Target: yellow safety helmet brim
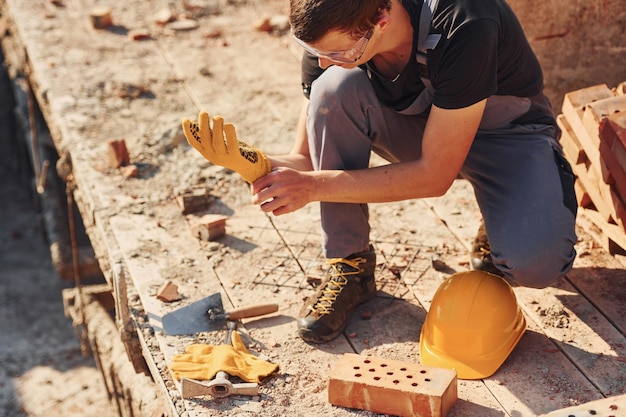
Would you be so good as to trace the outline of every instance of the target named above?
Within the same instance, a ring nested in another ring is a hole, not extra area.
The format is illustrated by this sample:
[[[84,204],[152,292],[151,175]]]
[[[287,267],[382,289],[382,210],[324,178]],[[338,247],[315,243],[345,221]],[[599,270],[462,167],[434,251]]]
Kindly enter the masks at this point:
[[[435,294],[420,334],[420,360],[422,364],[456,370],[459,379],[479,379],[488,377],[495,373],[514,349],[526,329],[526,322],[510,285],[503,278],[481,271],[470,271],[453,275],[443,282]]]

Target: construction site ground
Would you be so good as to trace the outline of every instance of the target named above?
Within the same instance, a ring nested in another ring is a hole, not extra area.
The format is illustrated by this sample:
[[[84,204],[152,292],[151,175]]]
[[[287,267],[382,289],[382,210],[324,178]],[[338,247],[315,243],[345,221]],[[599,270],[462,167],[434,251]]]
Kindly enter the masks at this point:
[[[311,277],[322,277],[325,268],[320,250],[318,206],[314,203],[293,214],[271,218],[250,203],[249,188],[238,175],[207,162],[185,142],[180,125],[182,117],[194,118],[201,108],[235,123],[240,138],[272,154],[289,152],[301,106],[300,50],[280,24],[289,11],[286,0],[176,2],[146,1],[138,2],[108,1],[114,25],[102,30],[93,29],[89,12],[98,2],[70,0],[33,3],[27,0],[3,0],[0,33],[10,70],[28,79],[60,156],[71,159],[76,203],[100,266],[116,298],[127,291],[133,323],[138,330],[140,356],[144,356],[166,415],[197,416],[374,416],[373,412],[332,406],[327,399],[328,374],[344,352],[419,363],[419,334],[436,288],[452,273],[469,270],[469,251],[480,217],[469,183],[459,179],[444,197],[370,206],[372,241],[378,255],[376,277],[379,293],[374,300],[358,307],[343,335],[328,344],[308,345],[295,334],[295,318],[304,300],[313,293]],[[494,376],[478,381],[458,381],[458,399],[449,416],[534,416],[605,398],[622,398],[626,390],[626,261],[596,242],[597,230],[584,216],[579,216],[576,264],[568,275],[547,289],[514,288],[529,327],[513,352]],[[279,372],[262,382],[257,396],[181,399],[179,386],[167,369],[172,357],[193,343],[219,344],[225,340],[226,330],[179,336],[164,334],[161,319],[164,314],[220,291],[226,309],[266,301],[279,303],[279,312],[266,317],[246,320],[238,327],[252,353],[279,365]],[[195,220],[205,213],[227,215],[225,236],[215,241],[199,241],[190,231]],[[112,140],[124,140],[138,175],[129,177],[107,165],[107,143]],[[175,197],[186,190],[206,189],[212,198],[206,211],[184,216]],[[168,280],[177,286],[181,300],[163,303],[155,295]],[[179,26],[162,26],[155,22],[165,4],[173,11]],[[274,32],[256,31],[255,24],[266,16],[276,24]],[[183,14],[199,24],[183,29]],[[149,35],[131,38],[140,29]]]

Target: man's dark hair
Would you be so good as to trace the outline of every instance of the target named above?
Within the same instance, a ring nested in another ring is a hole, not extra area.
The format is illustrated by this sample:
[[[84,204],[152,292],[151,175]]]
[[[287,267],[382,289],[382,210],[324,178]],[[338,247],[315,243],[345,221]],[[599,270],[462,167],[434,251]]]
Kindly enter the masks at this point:
[[[309,43],[318,41],[330,31],[335,30],[352,35],[355,39],[365,34],[370,28],[376,24],[382,11],[391,9],[391,0],[290,0],[290,23],[293,34],[302,41]]]

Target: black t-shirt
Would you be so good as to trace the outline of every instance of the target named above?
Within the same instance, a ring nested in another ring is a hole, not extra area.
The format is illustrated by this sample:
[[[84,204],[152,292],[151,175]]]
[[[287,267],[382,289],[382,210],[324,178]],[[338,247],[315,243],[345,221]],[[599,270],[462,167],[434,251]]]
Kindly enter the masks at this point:
[[[453,109],[466,107],[493,95],[525,97],[531,98],[533,105],[527,114],[518,119],[517,123],[541,123],[554,124],[554,118],[547,100],[543,95],[543,77],[540,65],[526,38],[518,19],[504,0],[440,0],[433,14],[430,32],[440,34],[441,38],[434,49],[428,51],[426,67],[416,61],[417,38],[422,0],[405,0],[401,3],[409,13],[414,30],[414,55],[398,78],[392,82],[377,75],[372,62],[360,67],[367,71],[377,95],[382,103],[399,111],[407,108],[425,87],[421,77],[428,78],[434,89],[433,103],[440,108]],[[305,53],[302,63],[303,86],[308,97],[307,86],[324,71],[318,66],[316,57]]]

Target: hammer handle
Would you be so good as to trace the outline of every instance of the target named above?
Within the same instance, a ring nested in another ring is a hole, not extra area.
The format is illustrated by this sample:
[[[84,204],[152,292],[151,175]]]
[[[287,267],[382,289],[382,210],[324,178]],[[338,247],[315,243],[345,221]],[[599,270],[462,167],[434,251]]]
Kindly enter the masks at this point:
[[[226,319],[231,320],[236,320],[240,319],[260,316],[272,313],[278,311],[278,304],[274,303],[269,303],[265,304],[258,304],[246,306],[234,309],[226,313]]]

